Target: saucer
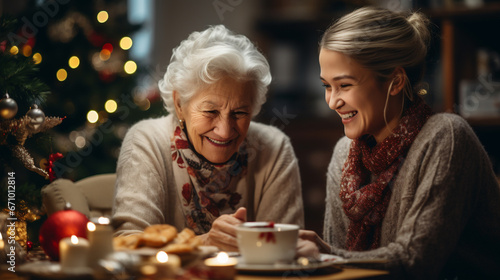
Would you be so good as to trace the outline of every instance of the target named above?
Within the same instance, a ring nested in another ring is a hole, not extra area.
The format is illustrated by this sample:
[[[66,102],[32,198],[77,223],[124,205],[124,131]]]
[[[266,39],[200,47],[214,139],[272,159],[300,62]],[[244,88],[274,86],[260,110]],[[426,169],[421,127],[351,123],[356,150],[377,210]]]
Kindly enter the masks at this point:
[[[238,263],[235,268],[239,271],[254,272],[276,272],[299,271],[305,271],[312,272],[318,269],[329,267],[338,263],[344,260],[341,257],[327,254],[321,254],[320,261],[316,262],[311,262],[305,265],[297,263],[287,263],[265,264],[245,264],[242,257],[238,257]]]
[[[37,278],[56,279],[93,279],[93,270],[89,268],[82,268],[67,270],[62,271],[60,264],[58,263],[47,261],[40,261],[38,262],[32,262],[21,265],[17,268],[18,272],[23,275],[33,276]]]

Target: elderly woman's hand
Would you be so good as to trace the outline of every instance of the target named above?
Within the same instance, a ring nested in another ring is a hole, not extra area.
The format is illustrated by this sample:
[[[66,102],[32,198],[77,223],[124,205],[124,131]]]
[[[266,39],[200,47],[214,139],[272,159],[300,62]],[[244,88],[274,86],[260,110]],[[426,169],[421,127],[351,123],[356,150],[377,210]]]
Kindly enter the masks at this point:
[[[331,253],[331,247],[318,236],[314,231],[306,230],[299,230],[299,240],[297,246],[297,256],[312,257],[319,258],[319,253],[325,253],[327,254]]]
[[[212,245],[217,246],[220,250],[227,251],[231,251],[238,252],[238,247],[236,237],[236,226],[245,222],[246,222],[246,208],[240,207],[234,214],[226,215],[222,215],[213,222],[211,230],[207,233],[199,236],[203,239],[205,245]]]

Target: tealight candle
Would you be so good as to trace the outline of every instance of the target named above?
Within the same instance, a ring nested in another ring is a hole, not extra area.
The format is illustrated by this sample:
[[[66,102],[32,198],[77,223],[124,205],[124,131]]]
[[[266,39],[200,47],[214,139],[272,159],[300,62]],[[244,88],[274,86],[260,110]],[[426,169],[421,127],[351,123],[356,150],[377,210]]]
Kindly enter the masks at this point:
[[[65,270],[69,271],[78,268],[83,268],[87,267],[87,257],[89,248],[89,244],[87,240],[83,238],[79,238],[73,234],[72,236],[61,239],[59,245],[61,270]]]
[[[156,277],[159,278],[171,278],[175,277],[181,265],[181,261],[179,257],[179,256],[172,254],[168,254],[164,251],[159,251],[156,255],[156,264],[155,262],[156,270]]]
[[[221,252],[215,257],[206,259],[204,263],[209,268],[212,273],[212,279],[216,279],[223,280],[234,279],[235,275],[236,275],[236,271],[235,267],[237,263],[237,259],[229,257],[227,253]]]
[[[105,217],[101,217],[96,220],[92,219],[95,222],[87,222],[87,235],[90,246],[88,258],[88,262],[89,266],[95,268],[98,264],[99,260],[103,259],[109,254],[113,253],[113,230],[110,224],[110,219]]]
[[[4,244],[2,233],[0,231],[0,250],[3,250],[5,245]]]

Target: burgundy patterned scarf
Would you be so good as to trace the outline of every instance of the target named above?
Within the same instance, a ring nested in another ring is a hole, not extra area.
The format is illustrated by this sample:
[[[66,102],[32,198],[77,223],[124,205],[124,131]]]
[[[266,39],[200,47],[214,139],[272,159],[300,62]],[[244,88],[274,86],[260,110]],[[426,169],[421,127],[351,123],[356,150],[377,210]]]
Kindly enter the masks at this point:
[[[214,220],[221,215],[233,213],[238,208],[247,201],[240,195],[245,190],[237,190],[237,182],[246,174],[247,166],[247,154],[245,151],[246,144],[245,140],[241,145],[238,154],[225,164],[215,165],[207,161],[196,153],[188,140],[184,131],[178,126],[174,126],[173,136],[171,140],[172,163],[176,181],[178,194],[186,221],[187,226],[195,231],[196,234],[202,234],[209,231]]]
[[[373,147],[374,137],[362,137],[352,141],[348,157],[343,168],[340,190],[340,197],[343,203],[344,212],[350,221],[347,233],[346,248],[351,251],[363,251],[378,248],[380,245],[381,227],[391,196],[390,184],[396,174],[410,147],[421,129],[432,113],[430,107],[426,105],[424,101],[419,98],[406,111],[391,135]]]

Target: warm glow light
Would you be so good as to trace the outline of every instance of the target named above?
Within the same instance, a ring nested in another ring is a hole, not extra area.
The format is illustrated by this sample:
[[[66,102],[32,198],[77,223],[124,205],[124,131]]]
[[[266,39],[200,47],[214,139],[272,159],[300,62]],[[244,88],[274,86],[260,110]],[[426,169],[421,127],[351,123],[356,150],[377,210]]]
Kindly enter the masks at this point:
[[[113,48],[112,44],[108,43],[107,43],[101,48],[103,49],[110,50],[108,51],[113,52]]]
[[[129,60],[124,65],[124,69],[127,74],[132,74],[136,72],[137,68],[137,64],[133,61]]]
[[[106,49],[102,49],[99,55],[99,58],[103,61],[105,61],[109,59],[111,54],[111,52],[110,51]]]
[[[12,46],[10,49],[10,53],[13,55],[15,55],[19,53],[19,48],[16,46]]]
[[[94,110],[90,110],[87,115],[87,118],[88,122],[92,123],[96,123],[98,121],[99,117],[98,113]]]
[[[26,58],[27,57],[31,56],[32,52],[32,47],[29,45],[24,45],[22,49],[23,54]]]
[[[110,223],[110,222],[109,218],[105,217],[99,217],[98,219],[98,223],[101,225],[106,225]]]
[[[168,254],[164,251],[159,251],[156,256],[156,258],[158,261],[158,262],[162,263],[166,263],[168,260]]]
[[[114,113],[117,109],[117,102],[113,100],[109,99],[111,100],[107,100],[105,104],[105,110],[109,113]]]
[[[82,148],[85,147],[86,143],[86,141],[85,137],[81,136],[77,136],[75,140],[75,144],[78,148]]]
[[[99,23],[103,23],[107,21],[109,17],[108,13],[106,12],[108,11],[100,11],[97,16],[97,19]]]
[[[228,254],[225,252],[220,252],[216,257],[217,262],[223,264],[228,262],[229,258]]]
[[[40,64],[42,61],[42,57],[40,53],[35,53],[33,56],[33,60],[35,64]]]
[[[70,141],[75,142],[77,136],[79,136],[79,133],[76,131],[72,131],[69,133],[69,137]]]
[[[78,67],[80,63],[80,61],[78,57],[77,56],[73,56],[69,59],[68,63],[70,67],[74,69]]]
[[[79,241],[77,236],[73,235],[71,237],[71,243],[76,244],[78,244]]]
[[[120,46],[123,50],[127,50],[131,48],[133,44],[133,42],[131,38],[129,37],[123,37],[120,41]]]
[[[157,273],[157,268],[153,265],[145,265],[141,266],[140,270],[142,274],[142,275],[147,276],[152,276]]]
[[[63,81],[67,79],[67,71],[64,69],[59,69],[56,74],[57,79],[62,82]]]
[[[87,229],[92,232],[96,230],[96,225],[94,223],[90,222],[88,222],[87,225]]]

